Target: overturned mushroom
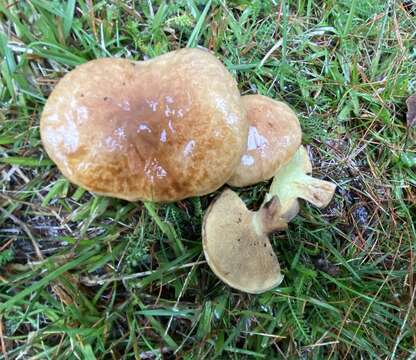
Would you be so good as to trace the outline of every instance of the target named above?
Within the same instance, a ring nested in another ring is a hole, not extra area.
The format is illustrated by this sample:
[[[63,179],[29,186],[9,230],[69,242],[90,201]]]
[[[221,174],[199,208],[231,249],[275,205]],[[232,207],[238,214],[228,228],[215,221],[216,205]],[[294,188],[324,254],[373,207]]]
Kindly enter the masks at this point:
[[[256,212],[250,211],[236,193],[230,190],[226,190],[211,204],[205,215],[202,234],[204,251],[207,262],[213,271],[220,279],[233,288],[250,293],[261,293],[279,285],[283,278],[280,271],[280,265],[268,239],[268,234],[275,231],[284,229],[287,225],[286,221],[280,218],[280,205],[276,196],[264,204],[260,210]]]
[[[72,182],[98,194],[130,200],[171,201],[210,193],[224,184],[232,174],[244,150],[248,127],[242,106],[236,82],[221,62],[208,52],[196,49],[183,49],[168,53],[147,61],[139,62],[116,58],[97,59],[81,65],[63,77],[52,92],[44,108],[40,125],[42,142],[48,154],[65,176]]]

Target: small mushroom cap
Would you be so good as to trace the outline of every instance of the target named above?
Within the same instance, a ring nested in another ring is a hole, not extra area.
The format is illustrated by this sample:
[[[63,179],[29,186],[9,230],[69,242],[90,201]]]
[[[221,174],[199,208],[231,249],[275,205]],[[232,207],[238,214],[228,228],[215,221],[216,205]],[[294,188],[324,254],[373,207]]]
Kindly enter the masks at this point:
[[[142,62],[113,58],[97,59],[79,66],[61,79],[47,101],[41,119],[41,138],[48,155],[69,180],[95,193],[129,200],[174,201],[188,197],[206,194],[218,189],[229,179],[244,150],[248,127],[236,82],[221,62],[208,52],[196,49],[182,49]]]
[[[280,167],[288,162],[301,144],[301,128],[298,120],[294,112],[286,104],[261,95],[248,95],[241,98],[242,103],[246,111],[246,115],[249,123],[249,129],[246,152],[241,158],[240,163],[235,170],[233,176],[227,181],[230,186],[242,187],[250,185],[270,179],[278,171]]]
[[[281,282],[283,277],[280,271],[280,266],[269,241],[267,234],[259,225],[258,218],[261,213],[249,211],[243,201],[232,190],[226,190],[211,204],[204,217],[203,230],[203,247],[206,259],[213,272],[224,282],[235,289],[250,293],[260,293],[278,286]]]

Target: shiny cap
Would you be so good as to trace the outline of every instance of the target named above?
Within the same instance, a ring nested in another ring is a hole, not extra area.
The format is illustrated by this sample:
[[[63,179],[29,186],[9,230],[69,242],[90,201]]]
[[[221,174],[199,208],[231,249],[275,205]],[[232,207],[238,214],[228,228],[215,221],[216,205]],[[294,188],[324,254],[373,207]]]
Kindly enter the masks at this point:
[[[252,185],[269,179],[285,164],[292,158],[301,143],[301,130],[299,122],[294,112],[286,104],[261,95],[248,95],[241,97],[241,101],[245,109],[249,127],[246,150],[232,176],[228,182],[231,186],[242,187]]]
[[[224,184],[232,174],[244,150],[248,127],[236,82],[221,62],[208,52],[196,49],[181,49],[147,61],[139,62],[115,58],[93,60],[77,67],[62,78],[48,99],[41,118],[41,138],[47,153],[69,180],[95,193],[129,200],[174,201],[188,197],[210,193]]]

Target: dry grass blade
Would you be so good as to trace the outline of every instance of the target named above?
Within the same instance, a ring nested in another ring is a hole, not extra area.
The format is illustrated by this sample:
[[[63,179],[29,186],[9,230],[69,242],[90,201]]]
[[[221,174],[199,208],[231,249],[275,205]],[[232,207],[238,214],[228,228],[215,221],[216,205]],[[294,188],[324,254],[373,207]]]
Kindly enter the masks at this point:
[[[11,214],[1,207],[0,210],[4,215],[10,219],[16,224],[21,227],[21,228],[27,235],[32,243],[34,249],[39,260],[43,260],[44,258],[42,253],[37,242],[28,226],[22,221],[15,216]]]
[[[3,318],[0,314],[0,339],[1,351],[3,354],[5,360],[8,360],[8,356],[6,346],[4,337],[3,324]]]

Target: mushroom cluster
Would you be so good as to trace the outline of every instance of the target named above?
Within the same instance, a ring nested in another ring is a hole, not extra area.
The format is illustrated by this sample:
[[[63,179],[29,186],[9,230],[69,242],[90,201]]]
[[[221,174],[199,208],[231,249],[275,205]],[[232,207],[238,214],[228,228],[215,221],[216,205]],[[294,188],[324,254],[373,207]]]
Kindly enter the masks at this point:
[[[279,265],[268,238],[269,234],[285,229],[288,223],[299,211],[299,198],[304,199],[318,207],[325,207],[332,199],[336,185],[327,181],[319,180],[310,176],[312,168],[306,149],[301,146],[301,130],[298,119],[292,110],[285,104],[260,95],[242,96],[242,102],[244,106],[249,127],[246,150],[243,154],[233,176],[228,180],[228,184],[237,187],[247,186],[273,178],[271,186],[260,209],[256,212],[248,210],[243,201],[231,190],[224,191],[210,206],[204,217],[202,236],[205,255],[208,263],[215,274],[231,287],[250,293],[261,293],[279,285],[283,278]]]
[[[64,175],[72,182],[98,194],[134,201],[172,202],[189,197],[208,194],[227,184],[234,187],[243,187],[273,178],[272,185],[259,211],[250,211],[234,191],[226,190],[211,204],[205,215],[202,233],[204,251],[208,264],[218,277],[234,288],[251,293],[263,292],[278,285],[282,279],[279,263],[267,238],[270,233],[286,228],[288,223],[299,211],[299,199],[304,199],[319,207],[327,205],[333,195],[335,186],[331,183],[310,177],[311,165],[306,151],[301,145],[301,129],[295,113],[285,104],[260,95],[240,96],[236,82],[222,63],[207,51],[196,49],[180,49],[146,61],[135,61],[113,58],[93,60],[77,67],[62,78],[49,97],[42,114],[40,126],[42,142],[48,154]]]

